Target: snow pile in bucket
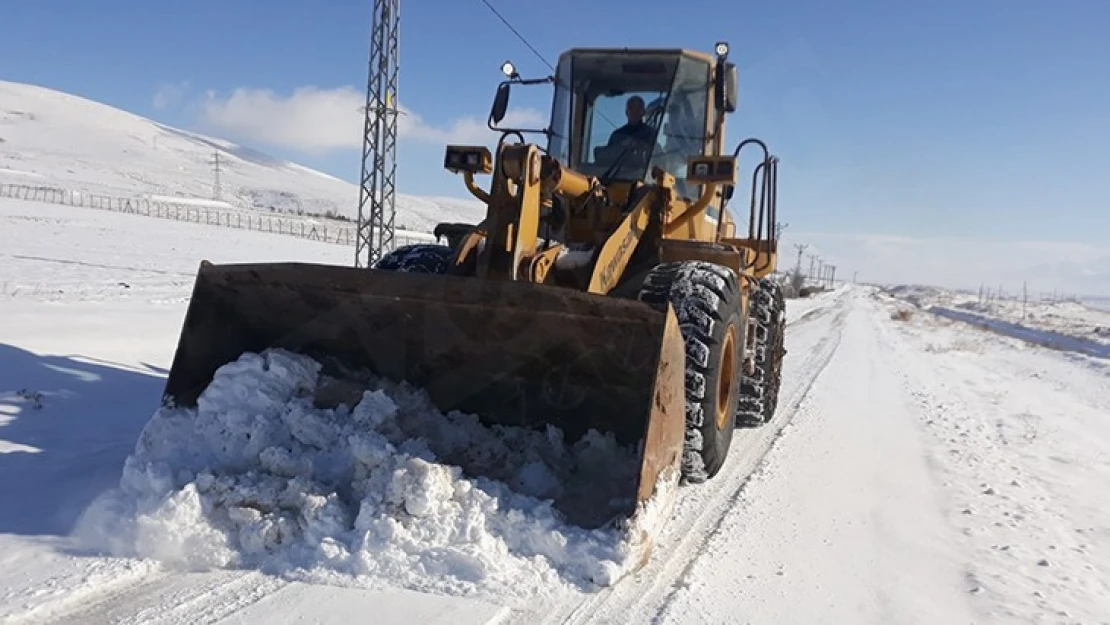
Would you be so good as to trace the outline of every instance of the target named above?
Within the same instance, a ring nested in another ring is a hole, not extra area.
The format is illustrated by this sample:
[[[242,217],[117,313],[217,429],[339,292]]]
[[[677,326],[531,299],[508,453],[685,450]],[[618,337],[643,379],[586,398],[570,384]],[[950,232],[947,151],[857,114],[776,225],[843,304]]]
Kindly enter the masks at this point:
[[[550,588],[608,585],[625,573],[637,557],[634,533],[610,526],[590,531],[563,521],[552,505],[552,499],[572,498],[586,510],[604,510],[612,497],[633,495],[638,466],[635,452],[593,432],[571,446],[563,442],[559,432],[480,426],[475,416],[439,413],[422,393],[391,385],[354,393],[353,407],[317,408],[327,383],[316,361],[278,350],[246,355],[220,369],[194,409],[162,409],[154,415],[125,465],[119,489],[98,501],[85,516],[80,533],[93,547],[119,554],[149,557],[195,568],[247,566],[298,577],[373,585],[376,580],[418,589],[469,593],[493,591],[527,597]]]

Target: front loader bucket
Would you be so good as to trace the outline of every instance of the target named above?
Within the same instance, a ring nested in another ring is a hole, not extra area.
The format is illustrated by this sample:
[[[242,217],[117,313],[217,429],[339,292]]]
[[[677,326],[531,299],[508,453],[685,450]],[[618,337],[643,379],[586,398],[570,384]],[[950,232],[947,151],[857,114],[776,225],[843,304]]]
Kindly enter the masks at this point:
[[[569,522],[586,527],[598,527],[615,518],[637,517],[638,505],[656,496],[668,507],[676,481],[684,436],[684,346],[673,311],[664,314],[637,302],[542,285],[298,263],[214,265],[204,261],[201,265],[165,390],[166,398],[178,406],[193,407],[219,367],[246,353],[281,348],[316,358],[330,376],[362,371],[423,389],[442,412],[456,410],[477,415],[483,423],[533,427],[555,425],[571,443],[591,429],[609,433],[638,451],[640,466],[635,478],[617,489],[623,494],[602,510],[587,498],[571,496],[553,502]],[[581,475],[585,485],[608,476]]]

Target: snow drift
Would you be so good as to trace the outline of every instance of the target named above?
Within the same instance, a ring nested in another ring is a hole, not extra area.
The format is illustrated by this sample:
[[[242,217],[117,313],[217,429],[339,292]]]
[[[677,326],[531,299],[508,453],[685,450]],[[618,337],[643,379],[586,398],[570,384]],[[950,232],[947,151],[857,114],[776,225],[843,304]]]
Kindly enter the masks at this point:
[[[189,568],[251,567],[304,579],[363,585],[387,582],[417,589],[530,597],[557,588],[607,586],[637,565],[639,532],[613,524],[592,531],[565,524],[551,504],[556,497],[593,495],[599,507],[605,507],[608,480],[618,483],[639,468],[635,449],[620,448],[613,439],[592,432],[569,446],[558,431],[481,426],[472,415],[439,413],[422,392],[382,382],[352,402],[321,408],[319,399],[330,387],[314,360],[278,350],[246,355],[220,369],[194,409],[161,408],[147,424],[125,465],[119,488],[96,502],[84,516],[78,533],[87,546],[123,556],[149,557]]]

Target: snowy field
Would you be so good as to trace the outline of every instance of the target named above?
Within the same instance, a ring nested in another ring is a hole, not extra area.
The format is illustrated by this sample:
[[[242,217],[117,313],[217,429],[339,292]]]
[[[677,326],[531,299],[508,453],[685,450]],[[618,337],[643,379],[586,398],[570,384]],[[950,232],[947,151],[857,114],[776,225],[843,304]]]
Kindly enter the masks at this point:
[[[1024,302],[1020,295],[1014,300],[1012,294],[1003,299],[988,299],[981,301],[978,295],[933,287],[911,286],[898,286],[888,290],[892,294],[925,309],[937,307],[967,313],[1019,326],[1034,331],[1074,338],[1110,348],[1110,300],[1092,298],[1088,301],[1050,301],[1031,297]]]
[[[50,187],[120,197],[179,197],[206,200],[213,199],[215,154],[219,152],[221,198],[237,207],[293,214],[336,214],[356,219],[359,196],[359,186],[322,173],[225,140],[173,128],[101,103],[38,86],[0,81],[0,183]],[[455,221],[477,222],[483,214],[481,205],[475,200],[397,195],[396,227],[430,233],[436,223]],[[466,194],[460,178],[459,194]]]
[[[1090,297],[1088,298],[1082,298],[1081,302],[1088,308],[1100,311],[1110,312],[1110,297]]]
[[[408,431],[437,416],[417,394],[390,388],[366,395],[348,414],[313,410],[295,398],[315,381],[311,363],[275,353],[227,368],[196,416],[156,411],[197,265],[203,257],[215,261],[305,260],[350,265],[349,249],[281,236],[24,202],[0,201],[0,545],[0,623],[151,623],[352,622],[373,613],[375,623],[1104,623],[1110,621],[1110,514],[1100,499],[1110,481],[1110,365],[1104,360],[1044,349],[917,311],[906,320],[891,317],[904,302],[851,286],[788,304],[787,358],[779,413],[768,427],[738,432],[723,472],[706,484],[685,487],[646,567],[611,586],[628,552],[616,537],[562,526],[539,504],[558,466],[545,457],[522,458],[511,441],[486,435],[479,447],[505,469],[507,484],[475,484],[435,458],[473,428],[464,418],[421,440]],[[264,429],[247,414],[271,414],[277,426]],[[586,457],[606,448],[600,439],[577,450]]]

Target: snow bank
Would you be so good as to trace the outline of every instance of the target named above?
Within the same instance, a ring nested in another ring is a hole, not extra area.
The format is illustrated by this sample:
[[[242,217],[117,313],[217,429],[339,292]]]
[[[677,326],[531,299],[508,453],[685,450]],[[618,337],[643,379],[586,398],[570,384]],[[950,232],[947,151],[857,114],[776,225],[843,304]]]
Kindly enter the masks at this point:
[[[963,322],[1037,345],[1062,350],[1070,351],[1101,358],[1110,358],[1110,344],[1104,344],[1094,341],[1049,331],[1036,329],[984,315],[932,305],[926,310],[936,315]]]
[[[1029,294],[1027,299],[1019,292],[1000,297],[997,292],[987,294],[955,291],[931,287],[901,285],[887,289],[887,293],[925,310],[936,307],[957,311],[967,311],[991,318],[991,322],[1002,322],[998,325],[1016,324],[1024,328],[1015,331],[1025,334],[1030,332],[1049,333],[1049,336],[1037,336],[1033,343],[1060,342],[1050,335],[1060,335],[1080,341],[1097,344],[1094,350],[1110,348],[1110,309],[1100,310],[1089,297],[1086,301],[1048,299],[1047,295]],[[1060,347],[1075,351],[1072,347]]]
[[[246,355],[220,369],[194,409],[160,409],[146,426],[125,465],[119,489],[98,501],[86,514],[78,533],[88,546],[120,555],[154,558],[190,568],[253,567],[302,579],[368,586],[384,582],[418,589],[466,594],[490,592],[526,598],[554,590],[609,585],[636,565],[638,535],[615,523],[590,531],[564,522],[551,501],[570,497],[592,510],[604,509],[608,498],[631,495],[638,467],[635,450],[621,448],[610,438],[591,433],[571,446],[562,441],[561,432],[482,427],[472,415],[438,413],[423,393],[387,383],[354,394],[355,401],[320,408],[321,398],[341,385],[331,385],[314,360],[280,351]]]

